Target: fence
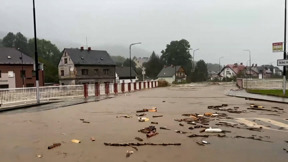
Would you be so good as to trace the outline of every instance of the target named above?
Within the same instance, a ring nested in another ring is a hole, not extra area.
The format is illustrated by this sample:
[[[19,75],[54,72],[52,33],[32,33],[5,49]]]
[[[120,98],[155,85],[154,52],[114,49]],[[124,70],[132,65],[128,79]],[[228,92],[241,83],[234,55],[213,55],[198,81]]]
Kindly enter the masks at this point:
[[[253,89],[283,89],[283,80],[277,79],[252,79],[240,78],[238,79],[237,80],[237,84],[240,88]],[[288,81],[286,84],[286,87],[288,87]]]
[[[131,83],[114,83],[96,84],[74,85],[48,86],[40,87],[39,86],[40,101],[42,101],[54,99],[58,99],[68,97],[87,97],[105,95],[123,93],[145,89],[150,88],[154,88],[158,86],[158,81],[148,81],[144,82],[138,82],[130,84]],[[20,88],[0,89],[0,107],[4,105],[22,104],[28,102],[36,102],[36,90],[35,86],[30,88]]]

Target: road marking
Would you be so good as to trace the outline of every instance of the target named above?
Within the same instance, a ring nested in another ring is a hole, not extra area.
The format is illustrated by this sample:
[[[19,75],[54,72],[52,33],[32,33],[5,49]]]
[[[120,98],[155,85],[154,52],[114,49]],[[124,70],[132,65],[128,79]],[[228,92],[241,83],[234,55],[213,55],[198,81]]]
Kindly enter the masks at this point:
[[[264,122],[266,122],[272,124],[276,126],[282,127],[286,129],[288,129],[288,125],[277,121],[265,118],[254,118],[260,120]]]
[[[237,118],[236,120],[241,123],[245,124],[246,126],[253,127],[257,127],[257,128],[261,127],[265,129],[272,129],[262,125],[260,125],[255,122],[250,121],[244,118]]]

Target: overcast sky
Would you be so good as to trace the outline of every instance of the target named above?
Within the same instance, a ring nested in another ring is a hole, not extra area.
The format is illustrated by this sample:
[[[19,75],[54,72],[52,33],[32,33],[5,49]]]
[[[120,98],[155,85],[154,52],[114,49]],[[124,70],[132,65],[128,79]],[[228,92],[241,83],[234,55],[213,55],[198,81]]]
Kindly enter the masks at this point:
[[[81,45],[86,45],[86,36],[88,41],[88,45],[95,49],[101,46],[121,46],[128,49],[126,54],[129,54],[128,50],[129,44],[136,42],[142,42],[141,45],[133,46],[134,49],[142,49],[146,51],[148,57],[154,50],[159,56],[161,51],[173,40],[187,39],[190,43],[192,49],[201,49],[195,52],[195,60],[203,59],[207,63],[219,63],[219,58],[223,56],[221,60],[221,64],[238,63],[242,62],[248,64],[249,56],[248,52],[242,50],[247,49],[251,50],[252,63],[276,65],[278,59],[283,59],[283,53],[272,53],[272,42],[282,42],[284,38],[284,0],[35,0],[36,4],[37,30],[37,37],[55,41],[69,42]],[[33,37],[33,33],[32,0],[0,0],[0,31],[5,33],[10,32],[20,32],[29,38]]]

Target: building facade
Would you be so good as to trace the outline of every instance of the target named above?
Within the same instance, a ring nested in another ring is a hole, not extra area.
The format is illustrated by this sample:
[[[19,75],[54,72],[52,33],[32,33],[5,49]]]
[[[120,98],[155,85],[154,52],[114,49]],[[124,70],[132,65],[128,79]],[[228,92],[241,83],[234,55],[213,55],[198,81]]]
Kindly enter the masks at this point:
[[[163,68],[159,73],[157,77],[158,77],[158,80],[165,80],[169,83],[172,84],[175,80],[178,84],[179,83],[183,81],[186,81],[187,76],[183,67],[179,66],[167,66]]]
[[[30,57],[23,53],[13,48],[1,47],[0,50],[0,88],[10,88],[31,87],[35,87],[36,85],[35,65],[35,61]],[[44,75],[43,68],[39,68],[39,86],[44,86]]]
[[[95,50],[91,50],[90,46],[86,51],[82,46],[80,49],[71,49],[73,48],[63,50],[61,59],[58,65],[58,70],[60,82],[61,85],[72,85],[88,83],[90,84],[99,83],[115,83],[115,64],[108,53],[105,51]]]

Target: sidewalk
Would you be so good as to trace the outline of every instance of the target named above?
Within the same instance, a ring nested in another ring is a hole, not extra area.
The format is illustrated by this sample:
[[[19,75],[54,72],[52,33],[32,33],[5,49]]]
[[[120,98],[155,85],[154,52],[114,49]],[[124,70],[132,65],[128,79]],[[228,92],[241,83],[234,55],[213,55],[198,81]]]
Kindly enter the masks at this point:
[[[226,92],[226,95],[229,96],[235,97],[246,98],[250,100],[252,99],[253,100],[259,100],[272,102],[283,103],[288,103],[288,98],[276,97],[275,96],[261,95],[256,94],[248,93],[243,89],[244,90],[233,90],[231,89],[230,91]]]
[[[105,96],[91,97],[86,98],[82,97],[63,98],[61,99],[48,100],[40,101],[40,103],[32,102],[26,102],[20,103],[17,105],[5,105],[4,107],[0,107],[0,113],[3,112],[21,109],[28,109],[28,108],[30,109],[25,111],[40,111],[59,108],[64,107],[81,104],[91,102],[97,102],[101,100],[112,98],[115,96],[113,95],[106,96],[105,94]]]

